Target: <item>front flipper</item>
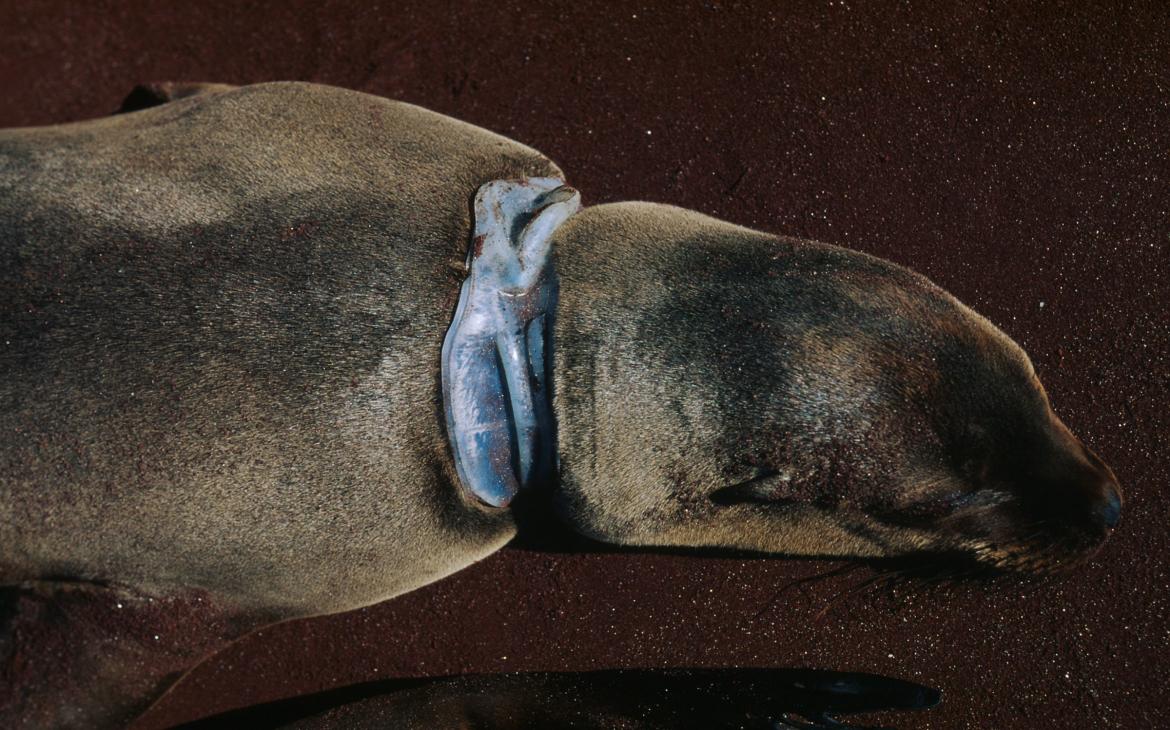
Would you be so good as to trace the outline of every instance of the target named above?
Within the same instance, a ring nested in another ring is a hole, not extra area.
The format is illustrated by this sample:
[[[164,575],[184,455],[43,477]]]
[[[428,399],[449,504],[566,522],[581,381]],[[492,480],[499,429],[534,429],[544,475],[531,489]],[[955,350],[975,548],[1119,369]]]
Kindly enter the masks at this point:
[[[878,675],[795,669],[705,669],[701,670],[618,670],[572,673],[534,673],[394,680],[350,687],[229,713],[193,724],[190,729],[223,727],[280,728],[303,730],[357,730],[392,727],[401,730],[472,727],[482,730],[517,730],[523,728],[572,728],[576,730],[728,730],[792,728],[815,730],[863,730],[834,721],[828,714],[924,709],[938,704],[939,692],[925,686]],[[787,719],[790,714],[808,718],[808,722]]]
[[[150,595],[83,582],[71,582],[0,588],[0,728],[122,728],[140,714],[190,668],[237,637],[273,618],[247,617],[199,591],[189,590],[174,594]]]

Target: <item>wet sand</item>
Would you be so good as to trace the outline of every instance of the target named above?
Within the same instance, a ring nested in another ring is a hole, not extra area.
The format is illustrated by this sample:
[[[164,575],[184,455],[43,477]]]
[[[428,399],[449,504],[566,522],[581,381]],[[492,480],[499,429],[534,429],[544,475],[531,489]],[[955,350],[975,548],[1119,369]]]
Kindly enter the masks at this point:
[[[135,83],[162,80],[249,82],[294,78],[338,85],[416,103],[527,142],[559,162],[588,204],[635,198],[677,204],[760,229],[837,243],[895,260],[927,275],[998,324],[1030,353],[1059,415],[1116,470],[1127,504],[1118,533],[1088,565],[1066,581],[1023,589],[972,585],[853,592],[861,572],[780,591],[787,583],[835,568],[831,563],[642,555],[556,555],[510,549],[425,590],[355,613],[275,626],[242,641],[201,666],[135,726],[147,730],[241,706],[380,678],[486,672],[634,667],[806,666],[894,675],[943,689],[946,698],[938,709],[896,719],[902,728],[1153,727],[1170,708],[1163,684],[1170,671],[1170,454],[1170,192],[1170,12],[1161,3],[991,10],[967,4],[939,11],[835,2],[771,12],[772,3],[705,2],[667,11],[589,2],[354,4],[303,2],[186,5],[96,2],[68,11],[68,3],[1,2],[0,127],[79,120],[111,112]]]

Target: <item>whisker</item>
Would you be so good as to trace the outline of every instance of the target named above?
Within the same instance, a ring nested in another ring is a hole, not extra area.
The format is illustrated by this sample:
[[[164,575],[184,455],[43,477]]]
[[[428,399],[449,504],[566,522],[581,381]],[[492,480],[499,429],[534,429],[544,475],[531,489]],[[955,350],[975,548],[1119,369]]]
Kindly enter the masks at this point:
[[[760,610],[752,618],[758,619],[773,608],[784,594],[794,587],[802,589],[807,585],[820,582],[832,578],[851,573],[863,568],[864,565],[856,563],[847,563],[841,566],[816,574],[793,580],[787,583],[774,593]]]

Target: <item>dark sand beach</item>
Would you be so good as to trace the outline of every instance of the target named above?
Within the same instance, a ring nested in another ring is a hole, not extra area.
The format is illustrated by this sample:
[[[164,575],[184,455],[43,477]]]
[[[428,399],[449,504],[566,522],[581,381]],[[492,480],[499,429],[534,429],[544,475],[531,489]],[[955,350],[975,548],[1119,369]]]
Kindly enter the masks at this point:
[[[1127,503],[1116,536],[1069,579],[1032,586],[920,585],[857,591],[865,571],[781,589],[839,566],[825,562],[628,554],[572,555],[509,549],[436,585],[358,612],[273,626],[241,641],[200,666],[134,726],[140,730],[159,728],[238,707],[381,678],[531,670],[578,670],[627,667],[804,667],[873,672],[920,682],[943,690],[943,705],[924,713],[872,718],[910,728],[1152,727],[1165,724],[1170,653],[1170,309],[1170,11],[1164,3],[1072,3],[1039,7],[844,2],[770,3],[424,2],[23,3],[0,2],[0,127],[82,120],[112,112],[135,83],[172,80],[242,83],[292,79],[332,84],[418,104],[526,142],[557,161],[588,204],[637,198],[680,205],[751,227],[849,246],[918,269],[996,323],[1028,351],[1060,417],[1117,472]]]

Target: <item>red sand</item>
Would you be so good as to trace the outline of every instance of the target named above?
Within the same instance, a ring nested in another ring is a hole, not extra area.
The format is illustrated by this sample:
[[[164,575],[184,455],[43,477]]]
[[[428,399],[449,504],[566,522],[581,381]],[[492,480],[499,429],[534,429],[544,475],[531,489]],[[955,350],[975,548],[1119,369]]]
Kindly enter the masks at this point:
[[[437,585],[365,611],[271,628],[237,644],[198,669],[137,726],[155,728],[230,708],[380,677],[521,670],[654,666],[800,665],[893,674],[942,688],[947,696],[939,709],[899,720],[908,728],[1150,727],[1164,723],[1170,667],[1170,541],[1165,440],[1170,433],[1170,194],[1170,12],[1158,1],[1112,9],[1077,3],[1048,10],[982,9],[969,3],[924,14],[901,4],[828,3],[774,12],[734,2],[708,2],[666,11],[590,2],[422,3],[414,10],[323,2],[180,4],[131,2],[35,3],[4,0],[0,20],[0,126],[55,123],[105,114],[137,82],[155,80],[257,81],[298,78],[354,88],[423,105],[530,143],[559,162],[589,203],[638,198],[673,203],[766,230],[836,242],[895,260],[923,272],[996,322],[1029,351],[1061,417],[1119,474],[1128,502],[1118,534],[1088,567],[1064,583],[1027,592],[975,586],[942,590],[910,585],[892,595],[834,598],[851,581],[831,580],[774,597],[788,580],[826,570],[824,564],[657,556],[561,556],[508,551]]]

